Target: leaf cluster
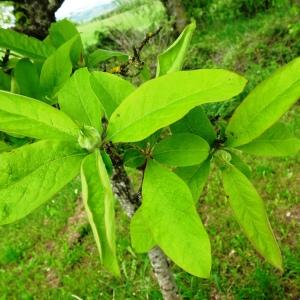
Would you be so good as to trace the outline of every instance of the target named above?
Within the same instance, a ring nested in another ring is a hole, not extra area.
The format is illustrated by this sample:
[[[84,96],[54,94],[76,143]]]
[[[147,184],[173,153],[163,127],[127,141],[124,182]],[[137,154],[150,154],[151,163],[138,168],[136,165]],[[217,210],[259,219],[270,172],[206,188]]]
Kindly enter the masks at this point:
[[[128,59],[128,55],[115,52],[108,53],[101,50],[85,57],[80,37],[73,23],[62,21],[52,25],[49,36],[43,42],[8,30],[0,29],[0,47],[10,49],[14,55],[14,60],[2,70],[5,80],[1,82],[0,101],[0,130],[8,136],[26,139],[25,145],[20,147],[1,141],[0,146],[0,224],[11,223],[24,217],[51,197],[77,175],[81,176],[83,200],[103,265],[115,275],[120,273],[116,254],[115,217],[114,213],[115,199],[110,178],[114,161],[106,152],[108,145],[113,145],[123,157],[124,164],[141,172],[142,203],[132,218],[130,231],[133,248],[138,252],[146,252],[158,245],[170,259],[187,272],[200,277],[209,278],[211,266],[211,253],[209,237],[195,206],[213,168],[220,171],[223,181],[223,185],[236,219],[253,245],[261,255],[278,269],[282,269],[282,257],[264,208],[263,201],[251,183],[251,169],[242,159],[242,153],[266,156],[296,155],[300,148],[300,140],[291,133],[286,125],[277,121],[300,98],[300,58],[296,59],[278,70],[249,94],[236,110],[228,123],[212,124],[202,108],[203,104],[230,100],[242,92],[246,84],[246,79],[239,75],[223,69],[205,69],[189,71],[180,71],[195,27],[195,23],[189,24],[175,42],[158,57],[156,78],[147,81],[138,87],[118,76],[104,72],[91,71],[91,67],[103,60],[118,56]]]

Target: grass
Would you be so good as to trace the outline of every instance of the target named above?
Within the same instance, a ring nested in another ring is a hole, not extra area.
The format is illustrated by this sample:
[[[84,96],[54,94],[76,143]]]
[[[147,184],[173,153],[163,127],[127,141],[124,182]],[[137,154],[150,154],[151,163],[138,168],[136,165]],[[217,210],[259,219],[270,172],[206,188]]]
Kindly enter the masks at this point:
[[[78,213],[78,195],[80,188],[78,178],[62,190],[56,197],[38,209],[26,218],[17,223],[0,227],[0,299],[79,299],[147,299],[161,299],[160,292],[152,275],[147,256],[135,254],[131,248],[128,233],[129,222],[117,205],[118,235],[117,245],[122,274],[118,280],[101,268],[90,228],[75,218]],[[253,182],[265,201],[266,208],[283,253],[285,273],[280,273],[259,257],[245,237],[234,220],[221,185],[220,178],[216,176],[211,178],[199,202],[199,212],[211,238],[213,254],[213,269],[211,278],[207,281],[189,275],[178,268],[174,267],[176,279],[184,299],[300,299],[300,154],[294,157],[269,159],[246,157],[253,170]],[[293,36],[290,31],[300,19],[293,11],[279,11],[247,20],[239,20],[230,24],[215,25],[204,32],[197,32],[185,67],[191,68],[208,67],[224,67],[243,73],[249,80],[249,86],[252,87],[268,75],[281,64],[299,55],[299,38]],[[296,104],[282,119],[300,136],[300,106]],[[223,107],[222,112],[228,109]]]

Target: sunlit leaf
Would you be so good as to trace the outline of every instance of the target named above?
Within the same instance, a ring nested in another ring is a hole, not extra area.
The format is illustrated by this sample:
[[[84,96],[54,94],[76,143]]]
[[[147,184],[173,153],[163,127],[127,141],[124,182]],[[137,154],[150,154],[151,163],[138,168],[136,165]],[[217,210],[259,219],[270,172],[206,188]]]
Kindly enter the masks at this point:
[[[7,133],[12,134],[30,137],[38,139],[61,139],[72,140],[77,139],[79,131],[78,126],[64,113],[40,101],[20,95],[13,94],[8,92],[0,91],[0,130]]]
[[[282,260],[280,251],[269,222],[267,216],[262,199],[261,198],[247,177],[232,165],[228,165],[222,172],[224,188],[227,195],[228,195],[230,204],[234,212],[235,217],[243,229],[248,238],[256,249],[266,260],[279,269],[282,270]]]
[[[153,153],[153,158],[159,162],[165,164],[172,166],[189,166],[196,165],[201,163],[208,157],[210,148],[207,142],[202,138],[197,135],[189,133],[182,133],[180,134],[176,134],[168,137],[159,142],[154,148]]]
[[[279,119],[300,97],[300,57],[292,61],[288,64],[278,69],[275,73],[260,84],[248,95],[235,111],[226,129],[226,133],[228,138],[227,145],[233,147],[244,145],[258,137],[274,124]]]
[[[107,270],[118,276],[120,273],[116,256],[115,233],[115,227],[114,198],[109,177],[107,173],[105,165],[98,150],[89,155],[83,160],[81,169],[82,189],[83,200],[87,214],[99,252],[101,261]]]
[[[295,136],[284,123],[276,123],[259,137],[247,144],[239,147],[239,149],[247,153],[255,155],[276,157],[281,156],[295,155],[300,149],[300,139]]]
[[[169,170],[164,168],[154,161],[148,161],[144,177],[142,194],[143,198],[142,206],[137,213],[142,209],[143,211],[142,215],[148,230],[152,232],[150,237],[164,252],[168,256],[179,266],[186,271],[196,276],[207,278],[210,274],[211,262],[210,243],[206,232],[198,214],[195,208],[194,202],[190,191],[186,184],[175,174]],[[135,237],[140,250],[149,248],[149,245],[145,244],[145,237],[141,237],[139,241],[139,233]]]
[[[101,121],[102,117],[102,106],[99,100],[95,94],[91,86],[90,81],[90,72],[85,68],[81,68],[76,71],[72,76],[65,84],[58,94],[58,102],[62,111],[66,113],[71,117],[82,125],[86,125],[91,126],[95,128],[101,133],[102,127]]]
[[[33,144],[29,144],[9,152],[0,154],[0,224],[4,224],[11,223],[27,215],[42,204],[53,197],[56,193],[79,173],[81,160],[87,154],[72,142],[53,140],[44,140]]]
[[[167,74],[172,72],[181,70],[182,66],[184,62],[191,39],[197,23],[193,22],[187,26],[176,40],[171,46],[158,56],[157,77]]]
[[[133,92],[135,88],[131,83],[127,81],[116,75],[111,74],[106,72],[94,71],[90,79],[91,81],[91,85],[95,93],[102,104],[105,111],[106,116],[109,118],[113,112],[127,96]]]
[[[205,103],[215,102],[228,100],[241,92],[245,86],[246,80],[242,77],[234,73],[223,70],[204,70],[186,71],[181,71],[168,74],[146,82],[127,97],[112,114],[108,127],[108,139],[114,142],[134,142],[142,140],[158,130],[176,121],[184,116],[190,110],[195,107]]]

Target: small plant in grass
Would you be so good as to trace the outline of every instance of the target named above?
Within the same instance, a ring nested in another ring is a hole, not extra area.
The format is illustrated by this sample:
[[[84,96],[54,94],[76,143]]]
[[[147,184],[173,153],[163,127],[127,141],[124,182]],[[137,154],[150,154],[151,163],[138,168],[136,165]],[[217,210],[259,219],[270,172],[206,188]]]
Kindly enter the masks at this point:
[[[127,215],[131,217],[130,233],[133,249],[140,254],[147,251],[165,299],[180,298],[168,266],[166,256],[185,271],[199,277],[206,278],[210,277],[211,261],[210,241],[196,209],[196,205],[214,163],[221,174],[224,188],[237,220],[256,250],[269,262],[282,271],[281,254],[267,217],[262,200],[251,182],[251,169],[243,160],[243,153],[272,157],[296,154],[300,148],[300,142],[279,119],[300,98],[300,58],[296,59],[280,69],[254,89],[237,108],[228,123],[211,124],[201,105],[229,100],[243,91],[246,81],[242,76],[223,69],[206,69],[180,72],[195,27],[195,23],[189,24],[176,41],[158,57],[156,78],[147,81],[137,88],[119,76],[99,71],[90,70],[100,62],[115,56],[130,60],[128,56],[116,52],[98,51],[85,58],[80,37],[75,27],[66,20],[53,25],[46,40],[42,42],[11,31],[0,29],[0,47],[9,48],[15,57],[4,64],[1,72],[1,88],[8,91],[0,91],[0,129],[3,133],[0,158],[0,224],[6,224],[14,222],[24,217],[50,198],[77,175],[81,176],[83,200],[102,263],[107,270],[119,277],[120,272],[116,254],[115,220],[114,209],[116,196]],[[125,170],[125,166],[137,169],[142,174],[139,192],[134,192],[130,179]]]

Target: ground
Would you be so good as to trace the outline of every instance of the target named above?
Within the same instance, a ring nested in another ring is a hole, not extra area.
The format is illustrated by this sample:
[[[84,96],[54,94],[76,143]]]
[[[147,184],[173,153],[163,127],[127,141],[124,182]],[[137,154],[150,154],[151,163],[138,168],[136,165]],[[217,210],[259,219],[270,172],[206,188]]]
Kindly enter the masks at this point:
[[[89,226],[82,222],[79,196],[80,192],[79,179],[75,179],[54,198],[18,223],[0,227],[0,299],[117,299],[161,299],[160,293],[152,274],[147,255],[136,255],[131,248],[128,233],[129,221],[117,205],[118,234],[117,246],[122,275],[115,279],[100,266],[98,255]],[[246,157],[253,170],[253,182],[265,201],[267,212],[283,253],[284,267],[283,273],[276,270],[262,259],[253,249],[234,220],[218,177],[212,177],[199,202],[199,212],[211,238],[213,254],[213,270],[210,280],[200,279],[189,275],[178,268],[174,268],[176,279],[184,299],[300,299],[300,155],[294,157],[271,159]],[[299,36],[297,32],[298,17],[293,10],[287,11],[272,12],[249,19],[238,20],[234,22],[215,25],[208,29],[196,33],[185,68],[223,67],[237,71],[245,75],[249,80],[248,91],[280,65],[300,55]],[[300,136],[300,105],[295,105],[282,119]],[[208,110],[217,110],[221,114],[230,110],[230,105],[219,108],[208,108]]]

